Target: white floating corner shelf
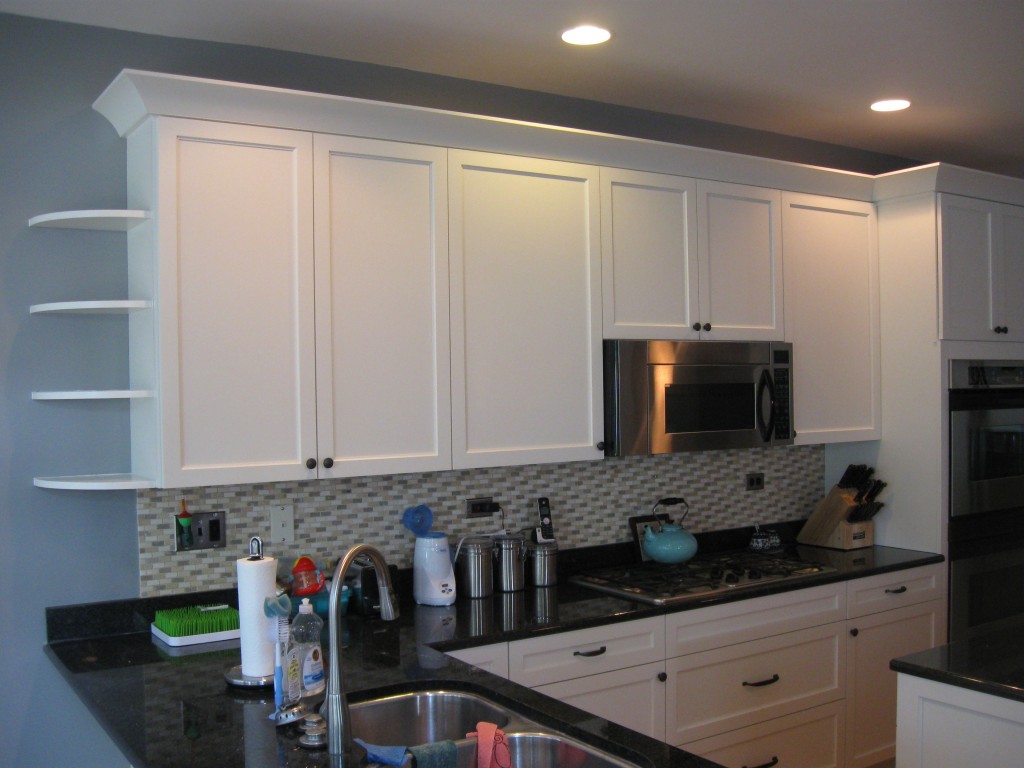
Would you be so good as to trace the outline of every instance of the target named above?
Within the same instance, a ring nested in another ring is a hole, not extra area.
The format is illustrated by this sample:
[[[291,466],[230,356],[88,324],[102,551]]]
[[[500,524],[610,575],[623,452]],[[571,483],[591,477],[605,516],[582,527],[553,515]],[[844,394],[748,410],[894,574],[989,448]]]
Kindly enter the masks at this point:
[[[126,209],[106,210],[82,210],[55,212],[37,215],[28,220],[29,227],[42,227],[126,232],[150,218],[149,211]]]
[[[99,301],[77,301],[55,302],[31,305],[29,309],[30,314],[125,314],[150,308],[153,306],[152,302],[144,300],[101,300]]]
[[[135,490],[153,488],[157,485],[150,479],[135,475],[130,474],[105,474],[37,477],[33,478],[33,483],[36,487],[61,490],[108,491],[109,490]]]
[[[121,390],[81,390],[59,391],[33,391],[31,395],[33,400],[89,400],[112,399],[133,399],[153,397],[155,392],[148,390],[141,390],[123,389]]]

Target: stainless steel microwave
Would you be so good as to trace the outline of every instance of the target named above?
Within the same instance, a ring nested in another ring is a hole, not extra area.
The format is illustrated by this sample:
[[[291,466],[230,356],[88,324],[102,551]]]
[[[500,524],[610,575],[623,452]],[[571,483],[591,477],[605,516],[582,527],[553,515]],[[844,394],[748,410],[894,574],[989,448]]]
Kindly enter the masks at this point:
[[[611,456],[662,454],[698,450],[793,444],[792,344],[777,342],[727,342],[644,340],[607,340],[604,344],[605,454]]]

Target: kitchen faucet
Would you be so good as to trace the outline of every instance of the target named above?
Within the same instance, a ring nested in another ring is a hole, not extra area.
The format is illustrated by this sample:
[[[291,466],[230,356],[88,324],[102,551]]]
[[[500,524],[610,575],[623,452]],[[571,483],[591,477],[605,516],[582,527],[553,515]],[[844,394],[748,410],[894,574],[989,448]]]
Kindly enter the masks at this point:
[[[399,616],[397,600],[393,590],[389,569],[381,553],[375,548],[366,544],[357,544],[348,549],[339,562],[334,575],[329,598],[329,669],[326,698],[320,710],[327,723],[328,752],[330,756],[332,768],[344,768],[346,757],[351,754],[352,742],[350,719],[346,695],[343,688],[341,664],[341,634],[339,630],[340,602],[344,577],[355,558],[360,555],[368,556],[374,569],[378,584],[381,617],[385,620],[393,620]]]

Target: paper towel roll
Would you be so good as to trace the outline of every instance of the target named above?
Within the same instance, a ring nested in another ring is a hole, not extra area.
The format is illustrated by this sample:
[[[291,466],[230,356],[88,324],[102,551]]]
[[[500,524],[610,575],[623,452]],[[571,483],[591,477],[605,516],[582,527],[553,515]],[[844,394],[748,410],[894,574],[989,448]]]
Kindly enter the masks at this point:
[[[236,560],[240,629],[241,663],[242,674],[248,677],[274,676],[276,621],[266,616],[264,610],[264,601],[275,596],[277,566],[275,558],[266,557],[261,559],[244,558]]]

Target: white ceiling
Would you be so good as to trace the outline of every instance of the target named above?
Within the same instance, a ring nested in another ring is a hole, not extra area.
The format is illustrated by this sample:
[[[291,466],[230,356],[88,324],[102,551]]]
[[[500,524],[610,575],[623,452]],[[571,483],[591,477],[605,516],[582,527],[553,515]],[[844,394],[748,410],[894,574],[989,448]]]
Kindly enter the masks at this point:
[[[247,44],[417,70],[733,124],[929,162],[940,161],[1024,178],[1024,0],[71,0],[0,0],[0,11],[169,36]],[[558,39],[562,29],[582,22],[604,25],[614,33],[611,42],[592,48],[569,47]],[[875,114],[867,106],[877,98],[898,96],[911,99],[914,105],[903,113]]]

